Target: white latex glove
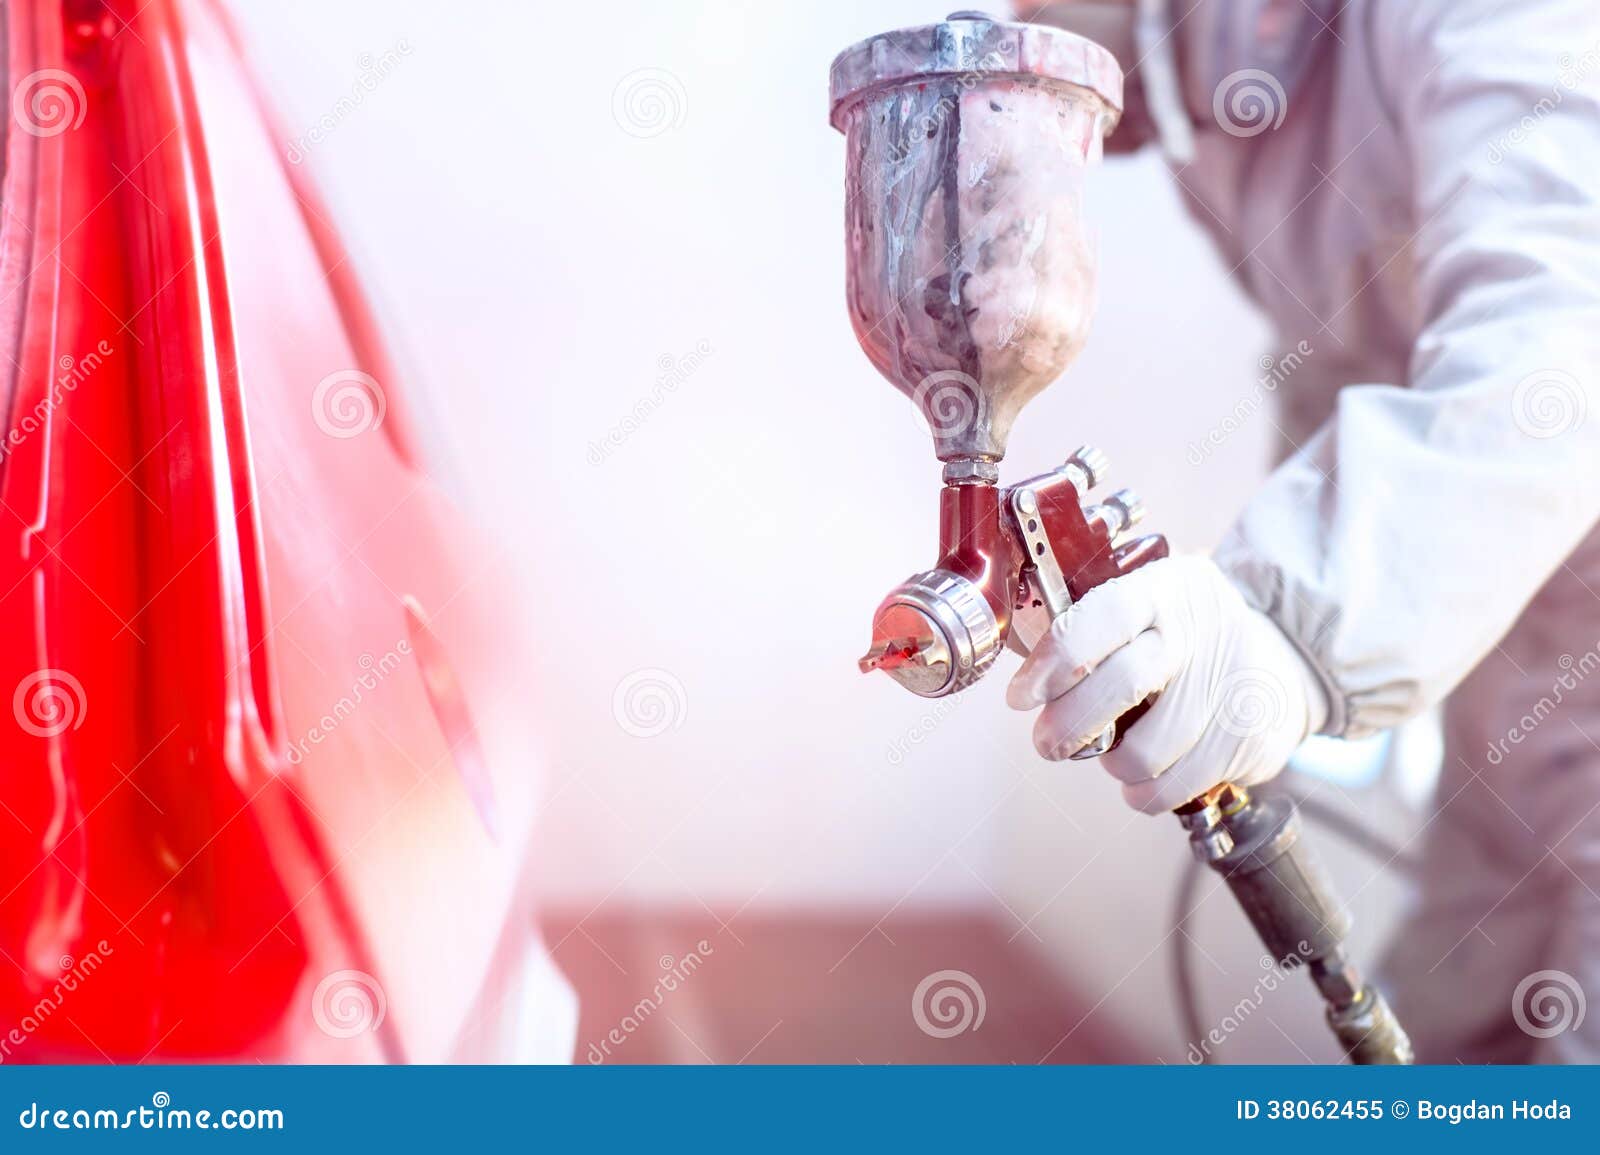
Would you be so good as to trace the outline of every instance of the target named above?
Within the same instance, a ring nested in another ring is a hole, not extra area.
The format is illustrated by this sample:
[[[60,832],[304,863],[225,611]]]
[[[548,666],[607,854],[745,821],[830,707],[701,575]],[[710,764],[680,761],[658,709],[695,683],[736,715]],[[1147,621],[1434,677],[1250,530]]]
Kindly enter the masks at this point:
[[[1124,713],[1153,693],[1160,698],[1099,763],[1122,783],[1125,801],[1148,814],[1169,810],[1225,781],[1251,785],[1280,772],[1293,750],[1326,720],[1327,701],[1319,678],[1273,621],[1246,604],[1237,589],[1208,557],[1162,559],[1090,591],[1055,623],[1014,676],[1008,691],[1008,704],[1022,711],[1044,706],[1034,728],[1035,746],[1046,759],[1063,759],[1082,748]]]

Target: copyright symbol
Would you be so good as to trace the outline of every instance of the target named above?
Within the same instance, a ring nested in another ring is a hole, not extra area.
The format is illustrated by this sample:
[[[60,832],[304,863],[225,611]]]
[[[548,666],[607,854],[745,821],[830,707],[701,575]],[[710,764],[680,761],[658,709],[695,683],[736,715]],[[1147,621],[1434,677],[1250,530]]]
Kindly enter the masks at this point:
[[[1403,1119],[1407,1117],[1410,1109],[1408,1103],[1403,1100],[1397,1100],[1392,1103],[1391,1110],[1393,1117],[1397,1119]]]

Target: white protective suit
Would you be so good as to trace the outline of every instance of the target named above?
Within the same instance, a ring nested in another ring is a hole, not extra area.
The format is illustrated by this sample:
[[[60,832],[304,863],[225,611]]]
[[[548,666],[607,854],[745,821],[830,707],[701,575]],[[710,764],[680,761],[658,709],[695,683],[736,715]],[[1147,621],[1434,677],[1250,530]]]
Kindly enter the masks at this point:
[[[1175,174],[1230,268],[1276,324],[1284,349],[1310,347],[1277,389],[1286,456],[1215,556],[1253,604],[1276,620],[1314,662],[1330,696],[1327,733],[1356,737],[1394,725],[1444,698],[1446,753],[1441,785],[1426,827],[1420,910],[1403,924],[1381,977],[1424,1062],[1600,1061],[1600,1006],[1577,1024],[1575,999],[1600,998],[1600,533],[1600,188],[1600,7],[1591,0],[1203,0],[1179,9],[1178,45],[1186,102],[1199,126],[1196,160]],[[1253,81],[1269,120],[1251,122],[1234,96]],[[1541,990],[1564,985],[1565,1013]]]

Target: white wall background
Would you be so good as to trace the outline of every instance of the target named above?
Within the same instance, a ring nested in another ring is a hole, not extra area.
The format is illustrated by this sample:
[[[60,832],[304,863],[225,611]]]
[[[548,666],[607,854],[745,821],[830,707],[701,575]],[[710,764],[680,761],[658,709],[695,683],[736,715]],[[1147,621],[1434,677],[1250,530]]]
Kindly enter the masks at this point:
[[[405,41],[410,54],[307,156],[421,385],[464,494],[527,569],[545,668],[530,672],[528,708],[548,722],[554,790],[542,867],[552,897],[589,906],[622,900],[737,908],[749,904],[998,904],[1024,940],[1044,943],[1082,980],[1147,1024],[1164,987],[1171,884],[1184,850],[1171,822],[1133,817],[1092,767],[1047,765],[1032,754],[1026,721],[1003,707],[1003,672],[955,703],[933,706],[854,669],[874,605],[888,586],[934,558],[937,465],[904,400],[877,377],[852,340],[842,298],[842,140],[826,124],[827,64],[846,43],[887,27],[940,18],[945,9],[915,0],[570,4],[409,0],[235,0],[234,8],[289,125],[308,127],[352,90],[362,62]],[[1270,426],[1258,421],[1196,468],[1185,447],[1228,414],[1254,378],[1267,335],[1182,212],[1159,163],[1147,158],[1109,163],[1096,184],[1103,264],[1100,314],[1088,353],[1024,418],[1011,444],[1010,477],[1041,469],[1084,440],[1110,452],[1117,480],[1144,492],[1153,524],[1184,546],[1205,546],[1224,528],[1264,467]],[[613,716],[613,690],[640,669],[664,670],[682,691],[670,730],[646,740],[626,733]],[[673,127],[645,140],[625,132],[612,107],[619,80],[645,67],[671,74]],[[1202,937],[1217,966],[1254,978],[1255,954],[1216,902]],[[663,402],[597,465],[590,450],[652,395]],[[704,345],[711,351],[675,390],[658,390],[659,365]],[[1393,901],[1382,883],[1363,894],[1362,913]],[[1286,1050],[1264,1026],[1263,1056]]]

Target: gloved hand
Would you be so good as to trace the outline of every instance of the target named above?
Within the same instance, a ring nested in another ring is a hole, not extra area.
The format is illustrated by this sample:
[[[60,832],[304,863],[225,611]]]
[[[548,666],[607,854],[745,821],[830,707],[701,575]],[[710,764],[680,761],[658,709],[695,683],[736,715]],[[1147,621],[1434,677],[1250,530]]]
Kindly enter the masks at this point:
[[[1208,557],[1162,559],[1092,590],[1056,621],[1015,675],[1008,690],[1008,704],[1022,711],[1044,706],[1034,728],[1034,745],[1045,758],[1064,759],[1086,745],[1122,714],[1154,693],[1160,698],[1100,762],[1121,783],[1128,804],[1149,814],[1169,810],[1225,780],[1250,786],[1279,772],[1294,749],[1326,721],[1327,697],[1318,676],[1274,622],[1246,604],[1237,589]]]

